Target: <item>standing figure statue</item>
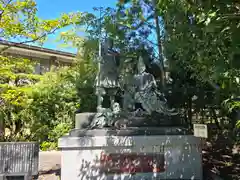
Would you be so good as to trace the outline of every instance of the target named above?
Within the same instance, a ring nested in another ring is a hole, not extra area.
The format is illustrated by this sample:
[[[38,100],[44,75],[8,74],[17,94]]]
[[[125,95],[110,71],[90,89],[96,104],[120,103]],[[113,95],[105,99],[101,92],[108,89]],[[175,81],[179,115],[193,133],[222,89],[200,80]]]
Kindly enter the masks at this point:
[[[104,94],[105,95],[109,95],[110,96],[110,100],[111,108],[114,103],[115,103],[115,99],[114,98],[117,91],[120,86],[119,83],[119,64],[120,66],[119,54],[115,51],[113,49],[113,41],[109,39],[105,41],[105,42],[102,49],[103,50],[101,54],[100,61],[100,65],[98,75],[96,78],[96,94],[98,97],[98,111],[101,111],[103,99]]]
[[[138,71],[136,75],[134,76],[135,86],[136,87],[135,92],[135,99],[136,103],[139,103],[146,112],[146,113],[150,115],[154,112],[160,113],[166,115],[175,115],[179,113],[174,112],[174,109],[168,109],[167,104],[167,100],[165,99],[164,94],[160,92],[157,88],[157,85],[154,76],[146,71],[146,66],[141,56],[138,61],[137,67]]]
[[[98,100],[97,114],[91,124],[92,129],[97,127],[100,128],[110,126],[112,119],[114,115],[113,108],[115,112],[116,111],[116,107],[119,107],[119,105],[115,100],[115,96],[117,92],[120,87],[119,78],[119,71],[120,61],[119,54],[115,51],[113,49],[113,41],[109,39],[107,39],[103,45],[103,47],[100,45],[99,69],[96,79],[96,84],[95,82],[96,89],[96,93]],[[104,98],[107,95],[110,99],[110,107],[103,108],[102,105]]]

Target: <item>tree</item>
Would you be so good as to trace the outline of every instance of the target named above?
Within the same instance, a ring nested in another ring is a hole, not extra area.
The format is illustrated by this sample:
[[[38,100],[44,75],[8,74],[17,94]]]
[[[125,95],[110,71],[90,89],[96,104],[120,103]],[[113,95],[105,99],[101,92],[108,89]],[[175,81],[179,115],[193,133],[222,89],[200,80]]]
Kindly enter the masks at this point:
[[[29,43],[36,42],[43,43],[49,34],[53,34],[56,30],[80,21],[81,13],[62,14],[60,18],[48,20],[40,19],[37,15],[37,6],[35,0],[19,0],[21,1],[13,0],[0,0],[0,36],[1,40],[9,40],[13,41],[17,44]],[[2,50],[7,48],[7,47]]]
[[[39,81],[41,77],[32,73],[34,73],[34,63],[27,59],[12,57],[8,57],[0,56],[0,61],[1,65],[0,70],[0,103],[1,107],[0,111],[1,123],[0,129],[1,133],[5,136],[5,128],[8,132],[7,138],[17,138],[22,135],[23,131],[23,126],[27,123],[24,119],[24,114],[25,110],[28,106],[28,101],[27,92],[31,89],[31,85]]]
[[[90,62],[92,61],[80,61],[79,59],[73,67],[64,67],[56,69],[43,75],[37,75],[33,74],[34,68],[34,63],[29,60],[20,58],[10,58],[3,57],[0,59],[2,65],[0,69],[1,74],[0,83],[0,97],[1,107],[0,112],[2,123],[2,132],[7,129],[7,134],[4,134],[4,140],[33,140],[43,142],[43,149],[48,147],[57,148],[57,139],[69,131],[73,126],[74,113],[78,108],[82,111],[94,111],[96,107],[96,100],[92,85],[94,81],[96,72],[95,65]]]
[[[154,51],[158,47],[158,59],[167,63],[174,79],[171,89],[173,93],[169,94],[171,99],[177,99],[172,97],[181,94],[182,98],[182,103],[171,102],[173,104],[180,105],[189,111],[187,117],[192,116],[192,107],[198,113],[202,114],[205,109],[210,107],[210,113],[215,114],[220,109],[223,114],[220,103],[231,96],[239,96],[239,70],[237,60],[239,56],[239,37],[236,35],[239,30],[239,17],[238,12],[239,6],[237,2],[227,1],[220,3],[216,1],[207,2],[203,1],[190,1],[186,0],[176,1],[144,0],[138,1],[133,0],[129,1],[119,1],[116,8],[108,11],[111,12],[102,19],[102,27],[106,35],[116,40],[116,47],[126,56],[140,54],[140,47],[144,45],[148,55],[152,58],[157,55]],[[156,43],[148,39],[156,31],[158,36]],[[98,33],[98,29],[92,28],[90,32]],[[193,96],[198,96],[198,100],[192,101]],[[214,116],[217,124],[219,120]],[[160,73],[162,78],[164,73]]]
[[[126,30],[131,33],[127,33],[128,35],[129,42],[135,46],[144,46],[147,50],[148,54],[151,54],[152,59],[155,63],[157,62],[159,69],[159,74],[158,78],[160,78],[163,89],[165,86],[165,69],[164,64],[166,60],[164,53],[164,45],[163,47],[164,33],[163,22],[160,16],[159,11],[156,6],[157,2],[154,0],[144,0],[138,1],[134,0],[132,1],[119,1],[117,8],[117,14],[118,20],[123,27],[125,25]],[[153,40],[153,35],[155,35],[157,39]]]
[[[73,128],[74,122],[73,122],[76,110],[79,109],[84,112],[90,112],[96,110],[96,100],[95,95],[93,91],[93,83],[95,79],[96,69],[94,65],[89,61],[77,60],[76,64],[72,67],[63,67],[56,71],[52,72],[46,73],[40,81],[32,87],[31,91],[29,91],[28,96],[30,102],[27,110],[27,116],[24,117],[29,122],[28,126],[31,132],[29,139],[37,140],[41,142],[43,149],[50,148],[57,148],[57,143],[58,139],[66,133]]]
[[[31,91],[28,92],[28,108],[25,110],[28,112],[25,117],[25,121],[29,122],[28,127],[30,132],[28,138],[34,140],[41,141],[39,142],[45,141],[48,137],[49,133],[59,124],[61,124],[68,129],[72,128],[73,122],[74,112],[80,101],[78,96],[75,84],[76,82],[76,71],[74,71],[70,68],[62,68],[54,72],[50,72],[46,73],[38,83],[32,86]],[[50,141],[54,141],[51,138]]]
[[[125,60],[130,58],[136,60],[140,55],[143,56],[146,61],[149,70],[152,71],[153,67],[155,68],[154,73],[155,77],[161,80],[162,85],[164,85],[165,77],[164,78],[163,60],[164,58],[163,53],[157,53],[158,46],[162,48],[161,43],[159,46],[156,39],[155,43],[152,39],[151,41],[151,36],[156,30],[153,19],[154,19],[154,11],[152,3],[143,1],[133,1],[132,3],[124,4],[119,3],[116,8],[94,8],[95,11],[100,11],[99,17],[96,16],[90,13],[85,14],[86,19],[85,23],[78,24],[77,29],[73,30],[73,32],[67,32],[63,34],[62,38],[66,40],[71,39],[74,44],[84,43],[88,50],[89,51],[94,52],[96,57],[98,50],[98,41],[102,39],[102,43],[106,38],[114,39],[114,48],[120,52],[123,65]],[[78,33],[78,27],[83,28],[85,24],[85,38],[79,38]],[[162,32],[160,32],[161,39],[162,42]],[[145,11],[146,6],[148,11]]]
[[[32,91],[33,85],[41,79],[41,77],[32,74],[34,69],[33,63],[26,59],[19,58],[1,55],[0,60],[2,65],[0,69],[1,77],[0,87],[1,117],[1,132],[5,133],[5,128],[9,129],[9,138],[16,139],[22,138],[28,139],[23,134],[26,129],[29,130],[28,126],[32,124],[31,118],[27,118],[30,103],[28,93]],[[3,53],[12,45],[18,44],[37,43],[41,44],[46,40],[48,35],[53,33],[58,29],[76,23],[81,23],[81,17],[82,13],[78,12],[76,13],[62,14],[60,18],[48,20],[40,19],[37,15],[37,6],[35,0],[0,0],[0,36],[1,40],[9,40],[14,42],[4,47],[0,52]]]
[[[239,85],[238,81],[239,72],[236,62],[239,50],[239,39],[236,33],[239,29],[239,26],[235,26],[239,21],[237,12],[238,6],[235,2],[229,1],[222,3],[217,1],[205,2],[183,0],[179,1],[155,1],[145,0],[137,1],[134,0],[130,1],[122,1],[117,4],[116,8],[95,8],[96,12],[101,9],[101,17],[99,18],[90,13],[82,14],[82,18],[77,27],[86,27],[85,31],[86,35],[85,38],[81,38],[76,35],[76,31],[64,33],[62,37],[67,41],[71,40],[75,46],[81,47],[83,58],[94,59],[98,50],[99,33],[103,39],[107,37],[114,39],[115,48],[120,52],[123,59],[131,58],[135,59],[140,55],[144,55],[150,65],[157,59],[161,62],[157,73],[162,81],[164,79],[162,66],[163,60],[167,63],[172,74],[173,80],[171,87],[172,91],[169,95],[171,99],[177,99],[172,97],[181,94],[182,102],[178,103],[173,101],[172,104],[180,108],[184,108],[189,119],[192,114],[192,107],[198,113],[203,113],[206,108],[213,114],[220,110],[221,102],[232,95],[238,96],[239,92]],[[156,42],[150,39],[153,33],[157,33],[158,37]],[[195,95],[199,98],[193,101]],[[217,124],[219,119],[215,118]]]

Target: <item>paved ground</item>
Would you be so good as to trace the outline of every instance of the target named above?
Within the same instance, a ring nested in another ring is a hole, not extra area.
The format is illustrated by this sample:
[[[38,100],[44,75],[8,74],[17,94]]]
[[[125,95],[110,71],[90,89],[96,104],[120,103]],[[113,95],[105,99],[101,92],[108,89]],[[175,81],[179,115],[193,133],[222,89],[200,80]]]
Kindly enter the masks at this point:
[[[39,155],[39,180],[58,180],[60,179],[59,176],[61,165],[61,152],[57,151],[53,151],[49,152],[40,152]]]

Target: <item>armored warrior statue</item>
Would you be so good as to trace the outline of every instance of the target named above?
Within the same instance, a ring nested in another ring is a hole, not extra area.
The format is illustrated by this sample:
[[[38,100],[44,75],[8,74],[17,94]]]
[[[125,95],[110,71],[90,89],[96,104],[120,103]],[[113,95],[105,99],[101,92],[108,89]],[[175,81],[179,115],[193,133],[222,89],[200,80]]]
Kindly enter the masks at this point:
[[[98,97],[98,111],[101,111],[102,106],[103,96],[107,94],[108,95],[110,96],[110,100],[111,108],[115,101],[114,97],[116,92],[120,85],[118,80],[119,78],[119,60],[119,56],[117,52],[113,50],[113,41],[109,39],[107,40],[106,40],[104,45],[103,48],[101,47],[103,51],[101,51],[101,55],[99,58],[100,63],[98,75],[96,78],[96,94]]]
[[[99,69],[98,74],[96,78],[96,93],[98,100],[97,114],[93,121],[91,125],[92,128],[96,127],[100,128],[108,126],[110,126],[116,113],[114,114],[113,110],[116,111],[116,107],[119,107],[119,105],[115,100],[115,96],[118,89],[120,87],[119,82],[119,64],[120,66],[119,54],[115,51],[113,49],[113,42],[111,39],[107,39],[102,47],[100,43],[99,64]],[[103,101],[106,94],[110,97],[110,107],[104,108],[102,106]]]

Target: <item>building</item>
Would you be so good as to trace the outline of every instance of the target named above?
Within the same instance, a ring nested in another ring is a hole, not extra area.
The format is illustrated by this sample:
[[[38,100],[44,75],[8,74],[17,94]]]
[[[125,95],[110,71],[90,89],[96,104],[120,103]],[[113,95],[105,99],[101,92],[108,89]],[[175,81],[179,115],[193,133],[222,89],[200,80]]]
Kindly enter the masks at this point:
[[[70,65],[74,62],[76,55],[76,54],[61,51],[49,49],[31,45],[20,44],[7,41],[0,41],[0,53],[2,49],[3,51],[4,49],[3,54],[7,56],[21,57],[24,58],[38,62],[38,65],[36,65],[36,73],[40,74],[50,70],[50,67],[53,65],[57,66],[61,65],[62,66],[66,66]]]

